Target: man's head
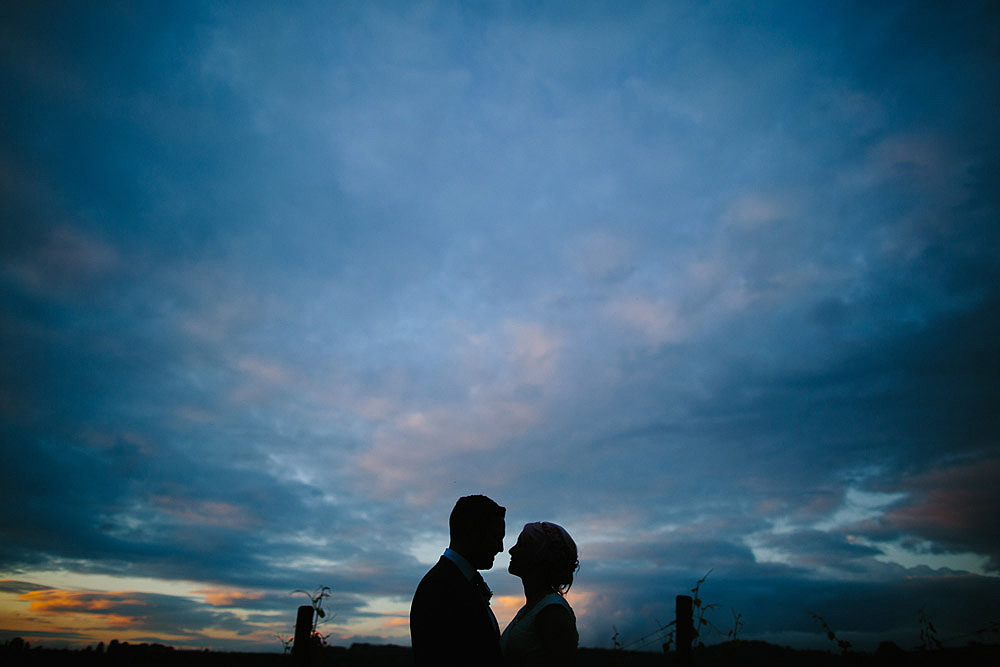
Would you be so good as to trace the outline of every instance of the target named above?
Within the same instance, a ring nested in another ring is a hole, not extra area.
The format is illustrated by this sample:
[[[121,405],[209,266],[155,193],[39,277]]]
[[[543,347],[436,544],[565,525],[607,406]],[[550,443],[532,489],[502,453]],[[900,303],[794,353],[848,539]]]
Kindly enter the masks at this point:
[[[450,539],[450,548],[459,553],[478,569],[488,569],[492,568],[495,555],[503,550],[503,540],[505,533],[505,509],[489,498],[480,494],[459,498],[449,517]]]

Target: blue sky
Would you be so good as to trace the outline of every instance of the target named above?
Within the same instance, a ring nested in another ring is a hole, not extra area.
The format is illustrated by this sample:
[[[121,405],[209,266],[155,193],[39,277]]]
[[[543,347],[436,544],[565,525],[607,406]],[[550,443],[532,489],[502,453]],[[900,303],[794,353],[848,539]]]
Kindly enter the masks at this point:
[[[564,525],[580,544],[582,567],[571,594],[584,645],[608,646],[615,629],[628,644],[673,618],[673,598],[711,569],[704,591],[727,627],[730,607],[744,616],[744,636],[800,646],[825,644],[812,611],[860,647],[888,638],[916,645],[921,607],[949,639],[1000,618],[1000,548],[994,523],[1000,460],[1000,229],[998,225],[998,13],[991,3],[565,3],[343,3],[303,3],[293,10],[262,3],[6,5],[1,22],[0,229],[0,634],[75,645],[115,637],[194,646],[280,648],[273,633],[290,631],[298,588],[331,587],[331,640],[407,643],[406,614],[415,583],[446,545],[447,514],[458,495],[485,492],[508,508],[508,549],[524,522],[547,519]],[[515,612],[520,589],[502,557],[488,575],[501,623]]]

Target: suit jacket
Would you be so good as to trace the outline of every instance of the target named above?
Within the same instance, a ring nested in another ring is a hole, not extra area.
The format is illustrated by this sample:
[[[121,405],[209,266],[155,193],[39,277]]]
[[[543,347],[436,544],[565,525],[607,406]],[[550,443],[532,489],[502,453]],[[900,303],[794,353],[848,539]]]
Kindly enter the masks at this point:
[[[487,601],[451,560],[442,556],[436,565],[429,570],[418,585],[412,601],[410,613],[410,630],[414,660],[417,667],[499,667],[503,661],[499,643],[499,628]]]

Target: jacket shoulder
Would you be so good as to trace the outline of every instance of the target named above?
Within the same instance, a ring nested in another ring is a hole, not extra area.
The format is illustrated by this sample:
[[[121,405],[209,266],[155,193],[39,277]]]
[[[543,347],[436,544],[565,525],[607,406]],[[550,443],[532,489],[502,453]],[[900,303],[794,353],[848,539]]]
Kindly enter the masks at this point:
[[[442,556],[440,560],[424,575],[419,584],[417,590],[431,586],[435,587],[446,586],[457,586],[465,581],[461,573],[455,565],[448,559]]]

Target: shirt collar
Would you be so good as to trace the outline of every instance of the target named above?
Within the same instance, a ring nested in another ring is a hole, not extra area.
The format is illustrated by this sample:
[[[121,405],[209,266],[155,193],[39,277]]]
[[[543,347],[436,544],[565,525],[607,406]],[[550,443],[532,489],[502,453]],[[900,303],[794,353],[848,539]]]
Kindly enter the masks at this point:
[[[455,564],[466,579],[471,581],[477,569],[463,556],[450,548],[447,548],[443,555]]]

